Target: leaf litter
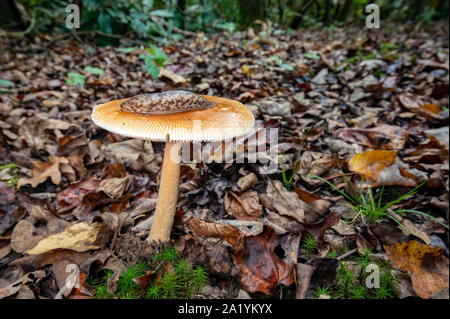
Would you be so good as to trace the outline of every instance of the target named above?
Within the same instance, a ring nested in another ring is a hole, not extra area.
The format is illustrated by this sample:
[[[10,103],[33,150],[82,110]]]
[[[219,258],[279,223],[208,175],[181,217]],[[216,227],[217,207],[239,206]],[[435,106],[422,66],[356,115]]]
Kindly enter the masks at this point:
[[[276,32],[271,25],[259,37],[253,32],[188,37],[182,42],[167,43],[162,49],[173,63],[158,70],[159,80],[152,79],[139,56],[144,50],[118,51],[67,38],[52,42],[37,35],[33,44],[22,38],[2,38],[0,78],[11,83],[11,93],[0,95],[0,298],[92,298],[92,291],[85,279],[108,269],[113,273],[108,282],[108,292],[115,292],[120,274],[127,263],[151,256],[152,250],[145,242],[155,208],[163,150],[163,143],[124,138],[96,127],[90,120],[91,106],[111,100],[140,94],[179,89],[232,98],[244,102],[257,118],[255,134],[234,153],[247,159],[244,152],[264,128],[279,128],[278,155],[260,154],[281,163],[273,174],[261,174],[266,164],[242,162],[219,163],[221,152],[210,154],[209,161],[182,166],[179,205],[172,235],[175,247],[189,260],[206,266],[211,275],[210,286],[201,294],[201,298],[260,298],[266,295],[278,298],[312,298],[317,287],[333,284],[341,260],[352,262],[369,247],[379,258],[390,259],[399,284],[398,295],[433,298],[448,289],[448,229],[442,226],[448,223],[448,26],[438,25],[419,28],[395,26],[395,39],[385,30],[376,35],[354,30]],[[355,219],[350,198],[370,189],[383,204],[394,201],[390,209],[410,212],[368,224],[366,219]],[[81,288],[65,290],[66,268],[70,263],[79,266]],[[382,55],[386,43],[397,47],[395,60]],[[153,271],[134,279],[141,286],[147,285]],[[359,61],[355,54],[376,53],[376,58]],[[396,202],[399,197],[419,185],[416,194]],[[288,176],[292,184],[283,184],[283,176]]]

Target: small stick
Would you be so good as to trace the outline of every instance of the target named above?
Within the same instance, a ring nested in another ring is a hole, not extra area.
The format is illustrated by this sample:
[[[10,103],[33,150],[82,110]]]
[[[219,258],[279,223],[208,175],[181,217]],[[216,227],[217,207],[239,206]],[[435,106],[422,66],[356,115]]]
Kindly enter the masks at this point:
[[[344,259],[349,256],[356,252],[357,252],[357,248],[355,248],[347,252],[336,258],[337,260],[341,260]]]

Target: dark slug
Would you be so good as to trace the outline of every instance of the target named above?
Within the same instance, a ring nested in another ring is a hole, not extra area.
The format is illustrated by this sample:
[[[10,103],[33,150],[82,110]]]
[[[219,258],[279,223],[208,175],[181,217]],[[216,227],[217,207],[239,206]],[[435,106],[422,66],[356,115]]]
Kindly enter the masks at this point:
[[[120,104],[121,111],[143,114],[168,114],[184,112],[205,109],[213,107],[217,104],[209,101],[200,95],[187,91],[177,90],[175,91],[170,91],[161,93],[145,94],[135,96]]]

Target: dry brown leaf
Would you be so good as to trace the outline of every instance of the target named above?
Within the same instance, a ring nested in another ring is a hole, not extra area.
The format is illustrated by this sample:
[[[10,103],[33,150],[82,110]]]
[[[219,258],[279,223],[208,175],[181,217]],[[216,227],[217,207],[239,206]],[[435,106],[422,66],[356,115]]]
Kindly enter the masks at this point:
[[[288,286],[294,282],[295,276],[294,265],[288,256],[284,259],[279,258],[275,253],[275,248],[280,245],[280,241],[275,232],[271,228],[267,227],[263,233],[257,236],[249,236],[244,238],[243,244],[233,257],[235,265],[240,270],[239,277],[241,284],[245,287],[247,291],[252,292],[261,291],[269,295],[272,289],[281,284]]]
[[[311,206],[320,216],[323,216],[326,211],[330,208],[331,204],[332,203],[328,201],[323,199],[319,196],[315,194],[309,192],[305,190],[298,187],[294,187],[294,191],[297,193],[301,200],[305,202]]]
[[[101,228],[101,223],[94,223],[90,224],[86,222],[82,222],[73,225],[67,228],[61,233],[54,234],[40,240],[35,247],[25,252],[28,254],[35,255],[45,253],[57,249],[68,249],[80,252],[101,248],[95,244]]]
[[[414,175],[409,173],[401,168],[400,167],[400,161],[397,157],[397,151],[377,150],[370,150],[363,153],[356,154],[349,160],[349,165],[351,170],[361,175],[364,179],[366,183],[373,187],[385,185],[392,186],[406,186],[413,187],[418,185]]]
[[[8,286],[5,287],[0,289],[0,299],[4,299],[5,298],[13,295],[17,293],[22,287],[24,285],[27,283],[35,281],[39,281],[41,279],[46,275],[44,270],[39,270],[32,272],[28,273],[23,276],[18,280]]]
[[[102,191],[106,194],[112,198],[120,198],[129,188],[133,178],[134,177],[130,175],[122,178],[110,178],[102,180],[96,191],[98,192]]]
[[[411,277],[413,288],[420,297],[428,299],[440,290],[444,288],[449,288],[449,260],[443,254],[442,248],[438,247],[434,248],[430,246],[422,244],[416,241],[398,243],[392,246],[384,246],[390,260],[402,271],[407,271]]]
[[[188,222],[189,225],[195,233],[201,236],[208,237],[216,237],[221,238],[225,240],[234,247],[238,245],[243,236],[243,234],[237,227],[229,225],[219,224],[211,222],[207,222],[196,218],[191,218]]]
[[[304,220],[305,210],[312,210],[312,208],[307,204],[302,201],[295,192],[291,192],[286,190],[281,182],[276,180],[272,181],[269,180],[266,192],[267,193],[260,196],[262,204],[270,209],[278,212],[279,214],[292,217],[301,222]]]
[[[186,82],[186,80],[183,76],[176,74],[176,73],[165,68],[161,68],[159,69],[160,71],[159,76],[162,77],[166,78],[177,84]]]
[[[391,149],[402,149],[408,139],[408,131],[398,126],[386,125],[382,125],[377,127],[368,129],[356,128],[345,128],[337,130],[336,135],[339,138],[347,142],[363,145],[370,148]]]
[[[258,219],[262,212],[262,206],[259,202],[258,192],[252,191],[248,191],[240,195],[235,194],[234,192],[230,191],[228,196],[225,199],[225,208],[228,214],[240,220],[254,221]]]
[[[449,114],[448,112],[443,112],[439,106],[432,104],[424,103],[419,99],[409,95],[405,94],[401,94],[398,98],[401,104],[412,112],[424,118],[431,120],[448,120]]]
[[[50,162],[33,162],[35,167],[32,172],[32,178],[22,178],[18,181],[17,186],[19,188],[24,185],[30,184],[33,188],[44,182],[49,178],[55,185],[59,185],[61,181],[62,175],[61,177],[60,165],[64,164],[68,164],[69,162],[66,157],[50,156],[49,158]]]
[[[244,191],[253,186],[257,184],[258,182],[257,176],[253,173],[250,173],[242,177],[237,181],[237,185],[240,187],[240,191]]]

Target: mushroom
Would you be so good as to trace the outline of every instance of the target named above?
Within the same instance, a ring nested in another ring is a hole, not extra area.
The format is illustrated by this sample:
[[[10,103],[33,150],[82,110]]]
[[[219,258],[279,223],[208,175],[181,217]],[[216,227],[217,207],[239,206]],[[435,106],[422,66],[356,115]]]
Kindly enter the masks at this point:
[[[108,131],[124,136],[146,140],[166,142],[156,208],[151,230],[147,240],[165,242],[169,241],[178,198],[178,188],[180,173],[181,151],[182,143],[197,142],[215,142],[227,140],[247,134],[252,130],[255,120],[253,114],[242,104],[234,100],[225,98],[195,94],[181,91],[173,91],[179,93],[163,93],[163,95],[146,95],[112,101],[95,106],[92,112],[92,120],[98,126]],[[191,105],[194,110],[186,111],[186,105]],[[157,114],[152,114],[150,105],[155,108]]]

